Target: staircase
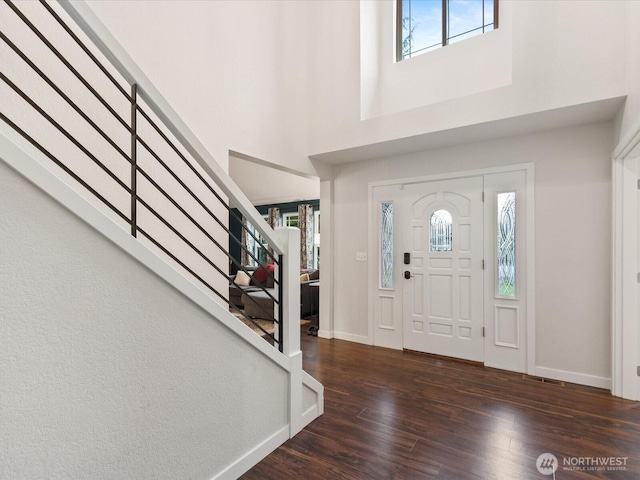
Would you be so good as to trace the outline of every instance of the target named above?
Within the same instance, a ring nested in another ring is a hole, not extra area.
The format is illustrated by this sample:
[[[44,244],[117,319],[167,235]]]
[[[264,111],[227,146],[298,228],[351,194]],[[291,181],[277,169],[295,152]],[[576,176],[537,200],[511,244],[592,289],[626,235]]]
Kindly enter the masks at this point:
[[[1,244],[0,365],[0,478],[236,478],[323,412],[323,387],[303,371],[299,340],[299,230],[271,228],[84,2],[5,2],[0,3],[0,237]],[[231,313],[243,311],[228,301],[229,266],[247,270],[228,252],[231,241],[246,249],[245,242],[229,233],[230,204],[241,212],[246,235],[260,237],[265,253],[247,252],[254,262],[263,257],[274,266],[272,295],[276,309],[265,314],[277,328],[264,340]]]

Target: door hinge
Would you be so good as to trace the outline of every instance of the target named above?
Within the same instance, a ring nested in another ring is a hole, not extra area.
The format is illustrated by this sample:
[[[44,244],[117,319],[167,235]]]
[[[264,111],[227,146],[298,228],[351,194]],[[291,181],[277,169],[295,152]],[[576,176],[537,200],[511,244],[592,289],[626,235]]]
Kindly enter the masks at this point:
[[[485,261],[483,258],[482,263],[482,268],[484,271],[485,267]]]
[[[639,376],[640,378],[640,366],[637,366],[637,376]]]
[[[640,283],[640,273],[638,273],[637,276],[637,282]]]
[[[486,201],[485,200],[485,193],[483,190],[482,195],[482,202]],[[640,179],[639,181],[639,189],[640,187]]]
[[[482,327],[482,336],[484,339],[485,335],[485,327]],[[640,370],[640,367],[639,368]]]
[[[638,179],[637,183],[637,187],[640,191],[640,179]]]

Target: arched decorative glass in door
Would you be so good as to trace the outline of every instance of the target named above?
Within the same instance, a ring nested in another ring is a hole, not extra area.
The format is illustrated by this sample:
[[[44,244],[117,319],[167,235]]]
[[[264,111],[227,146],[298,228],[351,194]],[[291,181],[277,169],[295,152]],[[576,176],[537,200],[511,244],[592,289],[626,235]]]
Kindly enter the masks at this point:
[[[451,213],[443,209],[434,211],[430,218],[430,252],[437,252],[452,251],[452,239],[453,221]]]

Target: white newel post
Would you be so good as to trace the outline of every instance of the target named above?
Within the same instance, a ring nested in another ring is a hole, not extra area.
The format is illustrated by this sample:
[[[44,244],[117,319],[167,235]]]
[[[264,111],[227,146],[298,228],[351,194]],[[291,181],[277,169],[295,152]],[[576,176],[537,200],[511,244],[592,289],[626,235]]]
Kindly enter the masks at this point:
[[[283,285],[281,302],[283,306],[282,310],[283,314],[283,339],[282,337],[283,353],[291,360],[291,368],[289,382],[289,413],[290,437],[296,435],[302,428],[302,353],[300,348],[300,231],[296,227],[276,228],[276,235],[284,251],[282,274],[283,278],[279,279]]]

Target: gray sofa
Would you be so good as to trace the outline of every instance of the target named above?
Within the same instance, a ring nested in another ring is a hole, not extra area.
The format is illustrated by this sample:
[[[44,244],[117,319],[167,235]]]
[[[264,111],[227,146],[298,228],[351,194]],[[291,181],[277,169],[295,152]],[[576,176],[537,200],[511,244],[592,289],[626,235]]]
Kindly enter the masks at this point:
[[[234,284],[235,275],[230,277],[229,294],[230,302],[239,307],[244,309],[244,313],[248,316],[255,318],[263,318],[267,316],[264,311],[273,312],[274,303],[272,298],[263,291],[257,284],[253,278],[249,286],[239,286]],[[310,286],[311,284],[319,281],[320,275],[319,270],[302,270],[301,275],[307,273],[309,276],[309,280],[300,283],[300,314],[302,319],[318,312],[319,298],[319,288]],[[277,297],[277,292],[273,291],[273,279],[268,279],[266,284],[267,290],[273,297]]]

